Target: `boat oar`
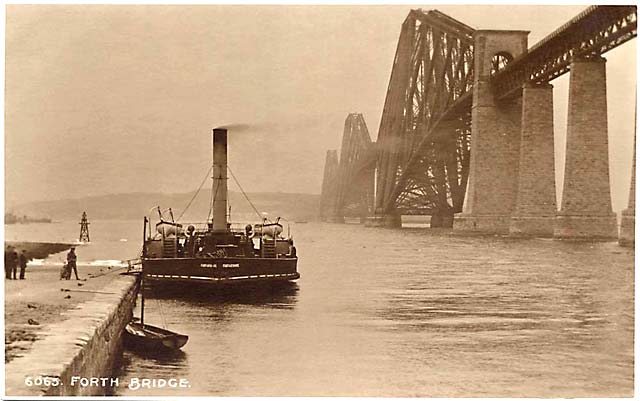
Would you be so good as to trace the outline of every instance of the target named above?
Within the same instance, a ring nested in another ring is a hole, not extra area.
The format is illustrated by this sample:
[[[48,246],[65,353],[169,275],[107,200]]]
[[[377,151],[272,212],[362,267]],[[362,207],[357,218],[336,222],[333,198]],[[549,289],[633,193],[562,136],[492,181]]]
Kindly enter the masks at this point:
[[[61,291],[68,292],[85,292],[90,293],[109,294],[117,294],[114,292],[108,292],[91,290],[75,289],[61,289]]]

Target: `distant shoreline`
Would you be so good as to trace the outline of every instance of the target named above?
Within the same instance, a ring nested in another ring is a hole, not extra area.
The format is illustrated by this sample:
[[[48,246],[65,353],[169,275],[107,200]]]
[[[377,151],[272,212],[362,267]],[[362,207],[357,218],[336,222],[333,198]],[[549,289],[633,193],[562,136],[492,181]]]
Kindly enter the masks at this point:
[[[32,217],[25,215],[19,216],[10,212],[5,214],[4,218],[5,224],[17,224],[40,223],[52,223],[52,219],[48,218],[42,218]]]
[[[185,219],[190,219],[189,215],[196,216],[207,215],[210,205],[210,197],[205,194],[194,197],[195,192],[174,194],[150,193],[140,193],[120,194],[69,200],[45,201],[31,202],[12,206],[11,213],[16,215],[51,216],[60,221],[81,220],[82,213],[86,212],[89,222],[96,220],[131,220],[140,219],[159,206],[163,209],[171,207],[179,216],[189,204],[189,211],[184,215]],[[272,218],[280,216],[290,221],[299,220],[313,221],[316,217],[318,212],[320,196],[311,194],[269,193],[246,193],[253,205],[249,204],[242,194],[229,190],[229,204],[233,209],[233,215],[254,214],[254,206],[260,213],[265,212]]]

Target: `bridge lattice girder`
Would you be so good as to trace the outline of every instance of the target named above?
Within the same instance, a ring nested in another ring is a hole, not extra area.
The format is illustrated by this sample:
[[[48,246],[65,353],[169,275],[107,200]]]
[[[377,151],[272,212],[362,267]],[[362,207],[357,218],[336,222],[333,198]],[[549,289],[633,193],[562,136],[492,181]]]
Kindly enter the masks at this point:
[[[339,161],[336,150],[327,151],[320,206],[321,216],[324,220],[340,220],[345,217],[364,217],[373,212],[373,202],[374,176],[376,156],[375,145],[372,141],[369,132],[362,114],[352,113],[347,116],[345,122]]]
[[[473,81],[473,29],[437,11],[412,10],[403,24],[395,57],[377,141],[378,155],[378,174],[376,200],[376,211],[384,213],[399,211],[404,214],[422,214],[449,213],[461,210],[468,174],[471,92]]]
[[[518,93],[524,84],[530,83],[535,84],[546,83],[569,71],[572,60],[579,57],[597,57],[637,36],[637,6],[591,6],[535,45],[524,54],[512,61],[502,70],[496,73],[492,78],[492,87],[497,98],[504,98]]]
[[[374,146],[364,119],[361,113],[351,113],[346,117],[341,147],[337,182],[335,216],[366,216],[373,211],[375,156]]]
[[[329,220],[329,218],[333,216],[335,210],[337,186],[339,164],[336,150],[328,150],[326,155],[320,202],[320,219],[324,221]]]

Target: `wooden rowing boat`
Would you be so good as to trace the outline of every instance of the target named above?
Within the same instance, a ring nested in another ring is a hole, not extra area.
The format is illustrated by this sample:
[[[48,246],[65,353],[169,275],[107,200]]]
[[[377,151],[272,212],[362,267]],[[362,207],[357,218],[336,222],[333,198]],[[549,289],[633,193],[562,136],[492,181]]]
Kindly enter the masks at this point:
[[[150,351],[177,350],[184,346],[188,340],[188,336],[180,334],[154,326],[137,322],[131,322],[125,327],[124,338],[124,345],[135,351]]]

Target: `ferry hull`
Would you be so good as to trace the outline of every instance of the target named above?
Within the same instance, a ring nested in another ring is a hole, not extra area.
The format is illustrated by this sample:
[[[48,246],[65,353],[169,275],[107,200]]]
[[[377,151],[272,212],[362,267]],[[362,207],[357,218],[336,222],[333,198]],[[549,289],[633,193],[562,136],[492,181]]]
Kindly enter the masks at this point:
[[[189,283],[222,285],[244,283],[283,281],[297,280],[300,276],[297,270],[297,258],[230,258],[172,258],[144,259],[141,264],[145,282],[152,284],[176,282]]]

